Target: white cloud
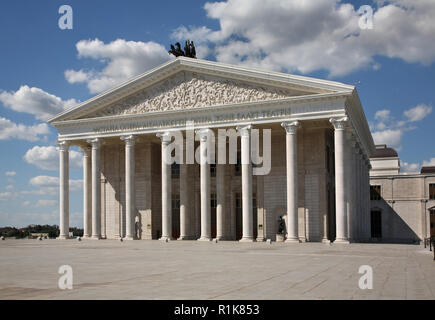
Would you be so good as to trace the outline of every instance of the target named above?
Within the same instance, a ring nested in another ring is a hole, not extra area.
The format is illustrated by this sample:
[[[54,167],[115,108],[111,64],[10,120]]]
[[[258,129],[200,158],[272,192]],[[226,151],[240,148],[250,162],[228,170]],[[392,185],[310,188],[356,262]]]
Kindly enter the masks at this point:
[[[14,192],[8,192],[10,191],[6,192],[0,193],[0,201],[13,200],[16,198],[17,194]]]
[[[35,203],[35,207],[56,207],[58,203],[58,201],[56,200],[48,200],[44,199],[42,200],[38,200],[36,204]]]
[[[376,123],[371,123],[370,126],[375,144],[385,144],[396,149],[397,151],[401,150],[401,143],[403,135],[406,131],[410,131],[417,128],[412,124],[415,122],[421,121],[431,113],[432,107],[422,104],[416,106],[406,110],[403,113],[405,120],[397,120],[391,115],[391,111],[387,109],[383,109],[376,112],[374,118]],[[413,164],[405,163],[411,169]]]
[[[431,0],[400,0],[378,1],[378,8],[374,13],[374,28],[366,30],[359,29],[359,8],[339,0],[302,1],[298,0],[229,0],[225,2],[207,2],[204,7],[209,18],[217,19],[220,27],[216,31],[203,26],[180,27],[174,30],[172,37],[178,40],[189,38],[200,44],[209,44],[218,61],[237,64],[242,64],[276,70],[297,71],[305,73],[323,69],[329,71],[331,76],[344,75],[365,67],[370,67],[376,70],[380,68],[380,64],[374,60],[376,55],[402,59],[407,62],[414,63],[431,64],[435,59],[435,2]]]
[[[24,159],[27,163],[35,165],[40,168],[46,170],[58,170],[59,166],[59,152],[56,147],[52,146],[35,146],[28,150],[24,156]],[[82,167],[82,160],[83,158],[81,153],[74,150],[69,150],[69,163],[70,169],[78,169]]]
[[[89,80],[89,74],[82,70],[77,71],[73,70],[66,70],[64,73],[66,80],[70,83],[80,83],[85,82]]]
[[[374,132],[372,134],[375,144],[385,144],[398,150],[402,149],[401,148],[401,141],[403,133],[404,132],[400,129],[386,129],[386,130]]]
[[[17,124],[6,118],[0,117],[0,140],[18,139],[30,141],[37,141],[41,139],[41,136],[44,136],[50,133],[50,130],[47,124],[43,123],[29,126],[22,124]]]
[[[30,201],[24,201],[23,203],[22,201],[22,206],[24,206],[25,207],[30,205]]]
[[[16,172],[14,171],[8,171],[4,174],[7,176],[15,176],[16,174]]]
[[[432,107],[424,104],[420,104],[415,107],[405,111],[404,114],[406,118],[408,118],[408,122],[413,122],[420,121],[430,114],[432,111]]]
[[[98,93],[114,86],[128,79],[171,59],[166,49],[161,45],[155,42],[127,41],[123,39],[118,39],[107,44],[97,38],[93,40],[81,40],[76,45],[79,58],[89,58],[104,62],[105,66],[101,71],[95,70],[65,70],[65,76],[66,80],[71,83],[86,83],[91,93]]]
[[[9,91],[11,92],[4,91],[0,93],[0,101],[7,107],[15,111],[20,112],[29,113],[33,115],[38,119],[44,121],[70,107],[71,107],[78,102],[74,99],[64,100],[54,95],[48,93],[39,88],[33,87],[31,88],[26,85],[20,87],[17,91]]]
[[[400,169],[401,172],[419,172],[420,170],[420,165],[419,163],[415,163],[401,162]]]
[[[38,188],[39,189],[28,191],[24,191],[21,193],[26,194],[51,195],[58,195],[59,187],[59,178],[54,176],[48,176],[42,175],[40,176],[36,176],[30,179],[29,182],[30,185]],[[69,184],[70,192],[76,192],[82,190],[83,180],[76,180],[70,179]]]
[[[425,160],[423,161],[423,165],[421,166],[435,166],[435,158],[431,158],[431,159],[427,161]]]
[[[380,110],[375,113],[375,120],[378,120],[385,121],[390,119],[391,111],[386,109],[382,110]]]
[[[14,188],[14,186],[12,185],[8,185],[4,188],[7,190],[13,190]]]

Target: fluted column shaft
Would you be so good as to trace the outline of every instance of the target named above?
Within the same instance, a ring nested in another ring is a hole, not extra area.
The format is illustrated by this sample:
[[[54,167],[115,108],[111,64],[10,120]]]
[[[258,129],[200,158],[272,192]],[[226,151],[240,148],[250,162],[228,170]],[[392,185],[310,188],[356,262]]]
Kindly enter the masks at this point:
[[[131,135],[120,137],[125,143],[125,187],[126,197],[125,195],[126,203],[126,235],[125,239],[129,240],[133,240],[135,237],[135,222],[134,220],[136,207],[135,202],[135,137]]]
[[[346,161],[345,163],[346,143],[345,130],[348,120],[346,116],[341,118],[333,118],[329,121],[333,124],[335,130],[334,133],[335,155],[335,170],[336,204],[336,236],[335,243],[348,243],[347,212],[347,208],[346,203],[347,199],[346,180]]]
[[[237,129],[240,133],[241,139],[241,156],[242,178],[242,239],[239,241],[246,242],[250,242],[254,241],[253,232],[253,218],[252,195],[252,171],[251,154],[250,137],[252,125],[246,125],[237,127]]]
[[[92,208],[92,204],[91,200],[92,198],[91,193],[92,185],[91,152],[91,148],[88,146],[86,146],[81,148],[83,152],[83,224],[84,232],[83,237],[87,238],[91,237],[92,233],[92,214],[91,216]]]
[[[88,140],[88,141],[92,146],[92,156],[91,160],[92,174],[92,228],[92,239],[101,239],[101,184],[100,161],[100,155],[101,141],[99,138]]]
[[[202,129],[197,132],[200,138],[200,184],[201,206],[201,235],[199,240],[206,241],[211,241],[211,215],[210,192],[210,165],[208,159],[208,152],[209,152],[207,143],[209,138],[210,130],[208,129]]]
[[[180,236],[179,240],[185,240],[192,239],[191,220],[191,215],[189,202],[190,198],[189,196],[191,187],[188,182],[189,177],[188,172],[188,164],[180,164]]]
[[[287,189],[287,237],[286,242],[299,242],[298,229],[298,172],[297,149],[297,130],[300,126],[299,121],[293,121],[291,122],[284,122],[280,125],[286,130],[286,167],[287,179],[286,183]]]
[[[170,155],[168,147],[171,141],[171,136],[168,132],[156,134],[161,138],[162,145],[161,146],[161,175],[162,197],[162,235],[160,239],[165,241],[172,239],[172,201],[171,170]]]
[[[60,167],[59,182],[59,193],[60,197],[59,199],[60,217],[60,230],[59,239],[69,239],[69,146],[67,141],[62,141],[58,142],[59,150],[59,163]]]
[[[216,238],[219,240],[223,239],[225,234],[224,229],[225,195],[226,197],[225,186],[226,164],[216,164],[216,198],[217,202],[216,211],[216,221],[217,227]]]

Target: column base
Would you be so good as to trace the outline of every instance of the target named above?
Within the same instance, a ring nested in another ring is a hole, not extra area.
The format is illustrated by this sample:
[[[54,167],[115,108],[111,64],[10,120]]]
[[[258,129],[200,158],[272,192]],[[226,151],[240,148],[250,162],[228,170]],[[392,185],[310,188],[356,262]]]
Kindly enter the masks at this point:
[[[350,243],[348,239],[337,239],[332,243],[336,244],[334,243],[343,244],[348,244]]]
[[[87,239],[91,238],[91,235],[83,235],[82,239]]]
[[[61,240],[65,240],[70,239],[70,237],[66,235],[61,235],[59,236],[55,239]]]
[[[176,240],[194,240],[197,239],[193,236],[181,236]]]
[[[90,239],[95,240],[100,240],[101,238],[101,236],[97,235],[92,235],[90,238]]]
[[[262,237],[258,237],[257,239],[256,237],[256,242],[265,242],[266,240],[266,239]]]
[[[298,239],[300,238],[288,238],[283,242],[288,243],[300,243],[302,242]]]
[[[159,240],[164,242],[168,242],[174,239],[171,237],[163,236],[165,237],[161,236],[163,237],[159,238]]]
[[[322,241],[320,242],[327,244],[331,244],[331,241],[328,239],[322,239]]]
[[[254,241],[253,237],[245,237],[241,239],[240,238],[239,242],[254,242]]]
[[[196,240],[198,241],[212,241],[212,238],[210,237],[200,237],[200,238]]]
[[[127,236],[122,239],[124,240],[135,240],[134,237],[130,236]]]

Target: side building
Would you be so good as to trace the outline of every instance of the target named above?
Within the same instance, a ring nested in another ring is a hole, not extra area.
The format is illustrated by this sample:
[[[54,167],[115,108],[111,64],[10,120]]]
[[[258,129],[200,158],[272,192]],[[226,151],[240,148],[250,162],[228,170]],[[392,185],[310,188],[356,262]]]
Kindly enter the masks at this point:
[[[371,202],[370,223],[371,237],[372,241],[400,243],[417,243],[427,237],[435,236],[435,167],[422,167],[420,172],[410,173],[400,172],[400,160],[396,151],[384,145],[377,145],[375,150],[370,159],[371,166],[370,175],[370,198]]]

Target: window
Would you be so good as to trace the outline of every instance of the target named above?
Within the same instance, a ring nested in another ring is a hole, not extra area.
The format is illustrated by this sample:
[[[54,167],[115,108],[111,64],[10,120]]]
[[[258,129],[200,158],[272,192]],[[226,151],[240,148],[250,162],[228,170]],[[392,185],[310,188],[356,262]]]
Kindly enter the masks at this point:
[[[171,172],[172,178],[179,178],[180,174],[180,165],[176,163],[173,163],[171,166]]]
[[[435,184],[429,184],[429,199],[431,200],[435,200]]]
[[[370,186],[370,200],[381,200],[381,187],[380,185],[376,185],[374,186]]]
[[[217,202],[216,193],[211,193],[210,197],[211,199],[210,206],[211,204],[211,209],[213,209],[217,207]]]
[[[241,154],[239,151],[237,154],[237,163],[235,165],[235,174],[236,176],[240,176],[241,174]]]
[[[212,177],[216,177],[216,164],[210,164],[210,176]]]
[[[381,211],[377,210],[373,210],[375,211],[371,211],[371,237],[374,238],[381,238],[382,236],[382,226],[381,215]]]

